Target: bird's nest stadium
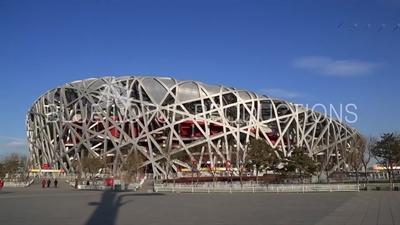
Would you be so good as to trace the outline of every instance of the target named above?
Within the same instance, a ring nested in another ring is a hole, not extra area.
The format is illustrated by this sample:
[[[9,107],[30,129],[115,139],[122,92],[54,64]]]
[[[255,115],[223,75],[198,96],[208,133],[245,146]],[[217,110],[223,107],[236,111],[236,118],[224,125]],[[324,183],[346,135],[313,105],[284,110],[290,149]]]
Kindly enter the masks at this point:
[[[344,170],[346,166],[345,152],[351,150],[352,144],[360,134],[353,128],[339,121],[321,113],[280,99],[258,95],[252,92],[218,85],[210,85],[195,81],[182,81],[171,78],[159,77],[143,77],[128,76],[124,77],[107,77],[87,79],[64,84],[47,92],[38,98],[29,109],[26,119],[30,158],[34,168],[42,168],[44,164],[53,169],[75,172],[74,161],[79,161],[84,157],[99,157],[106,160],[110,169],[115,173],[120,169],[127,155],[134,151],[139,151],[144,160],[141,167],[157,176],[167,177],[168,171],[172,167],[174,171],[182,173],[193,169],[193,161],[197,170],[204,170],[206,176],[208,168],[215,168],[222,171],[227,170],[227,162],[234,168],[241,162],[234,156],[241,152],[251,137],[264,139],[268,144],[277,149],[276,153],[279,157],[290,156],[292,146],[303,146],[307,153],[322,164],[328,161],[334,165],[330,171]],[[186,157],[174,157],[175,153]]]

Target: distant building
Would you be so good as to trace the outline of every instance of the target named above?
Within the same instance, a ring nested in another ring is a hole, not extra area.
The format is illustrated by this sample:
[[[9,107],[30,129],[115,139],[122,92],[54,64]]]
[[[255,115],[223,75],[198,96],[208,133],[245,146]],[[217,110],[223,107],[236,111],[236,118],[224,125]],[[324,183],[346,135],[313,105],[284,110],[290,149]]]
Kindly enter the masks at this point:
[[[379,165],[374,165],[368,169],[370,170],[368,171],[381,172],[386,172],[387,168],[385,166]],[[399,170],[400,172],[400,166],[393,166],[393,170]]]
[[[107,163],[110,170],[116,172],[131,151],[137,151],[145,158],[142,167],[145,172],[165,177],[171,164],[173,172],[185,173],[194,169],[203,171],[205,176],[212,170],[217,171],[235,170],[240,162],[236,153],[243,151],[245,145],[251,137],[261,138],[276,149],[279,156],[290,156],[290,151],[293,146],[302,146],[316,161],[330,160],[335,166],[332,170],[344,170],[346,168],[344,155],[354,147],[354,138],[361,136],[354,128],[319,112],[279,99],[258,95],[253,92],[217,85],[210,85],[194,81],[180,81],[172,78],[158,77],[107,77],[87,79],[65,84],[48,91],[38,98],[29,109],[26,120],[30,157],[36,169],[40,169],[46,165],[46,169],[73,172],[77,169],[74,165],[84,157],[102,157]]]

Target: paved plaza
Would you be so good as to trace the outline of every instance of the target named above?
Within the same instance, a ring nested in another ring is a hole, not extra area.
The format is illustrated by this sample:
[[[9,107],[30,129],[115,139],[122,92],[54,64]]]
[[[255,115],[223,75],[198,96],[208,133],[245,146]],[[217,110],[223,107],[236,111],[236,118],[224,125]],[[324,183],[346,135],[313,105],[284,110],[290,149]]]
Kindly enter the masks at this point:
[[[299,224],[336,225],[340,224],[357,225],[365,224],[372,225],[400,225],[400,192],[372,191],[367,192],[319,193],[262,193],[254,194],[250,193],[220,194],[174,194],[146,193],[146,189],[139,192],[111,192],[75,190],[62,182],[59,188],[47,188],[43,189],[37,185],[27,188],[4,188],[0,194],[0,224],[15,225],[47,225],[167,225],[232,225]]]

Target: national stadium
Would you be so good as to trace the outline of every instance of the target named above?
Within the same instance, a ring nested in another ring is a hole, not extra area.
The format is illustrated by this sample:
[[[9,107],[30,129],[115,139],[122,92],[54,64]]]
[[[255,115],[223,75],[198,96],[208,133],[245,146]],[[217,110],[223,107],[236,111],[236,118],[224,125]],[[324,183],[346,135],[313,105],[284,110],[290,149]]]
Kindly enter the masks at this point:
[[[77,172],[73,162],[80,161],[84,157],[99,157],[104,159],[112,174],[120,171],[127,154],[137,150],[144,160],[140,167],[146,172],[158,177],[168,178],[171,169],[182,176],[193,170],[203,171],[202,176],[208,176],[210,171],[217,171],[223,173],[232,168],[237,168],[241,161],[236,156],[246,148],[246,144],[252,137],[263,139],[274,148],[278,157],[290,156],[291,150],[294,146],[302,146],[309,156],[324,166],[329,162],[333,164],[330,172],[347,170],[345,154],[354,148],[355,139],[361,136],[356,130],[343,122],[322,113],[284,100],[219,85],[210,85],[195,81],[183,81],[165,77],[148,77],[126,76],[124,77],[108,77],[94,78],[76,81],[59,86],[45,93],[36,100],[30,108],[26,118],[27,134],[29,145],[29,152],[32,168],[41,169],[59,170],[71,173]]]

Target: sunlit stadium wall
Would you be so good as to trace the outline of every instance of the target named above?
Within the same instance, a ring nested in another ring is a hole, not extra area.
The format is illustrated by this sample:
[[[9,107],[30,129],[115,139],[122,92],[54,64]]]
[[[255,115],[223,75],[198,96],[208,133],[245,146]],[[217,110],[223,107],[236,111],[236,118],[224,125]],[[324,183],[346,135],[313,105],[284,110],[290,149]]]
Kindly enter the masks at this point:
[[[345,156],[354,146],[354,139],[360,135],[357,131],[344,123],[315,111],[286,101],[265,96],[260,96],[252,92],[216,85],[209,85],[194,81],[179,81],[171,78],[157,77],[130,77],[106,77],[89,79],[67,83],[45,93],[36,100],[29,110],[26,120],[30,157],[35,169],[45,165],[52,169],[59,169],[69,172],[74,172],[83,157],[99,157],[105,160],[114,173],[119,171],[125,156],[133,151],[138,151],[145,159],[142,167],[149,173],[166,177],[171,164],[174,172],[190,171],[192,168],[204,171],[203,175],[207,176],[207,168],[226,170],[229,163],[232,169],[239,165],[238,152],[242,151],[251,137],[264,139],[268,144],[277,149],[276,153],[279,157],[290,156],[293,146],[302,146],[308,154],[322,165],[332,164],[331,171],[347,169]]]

